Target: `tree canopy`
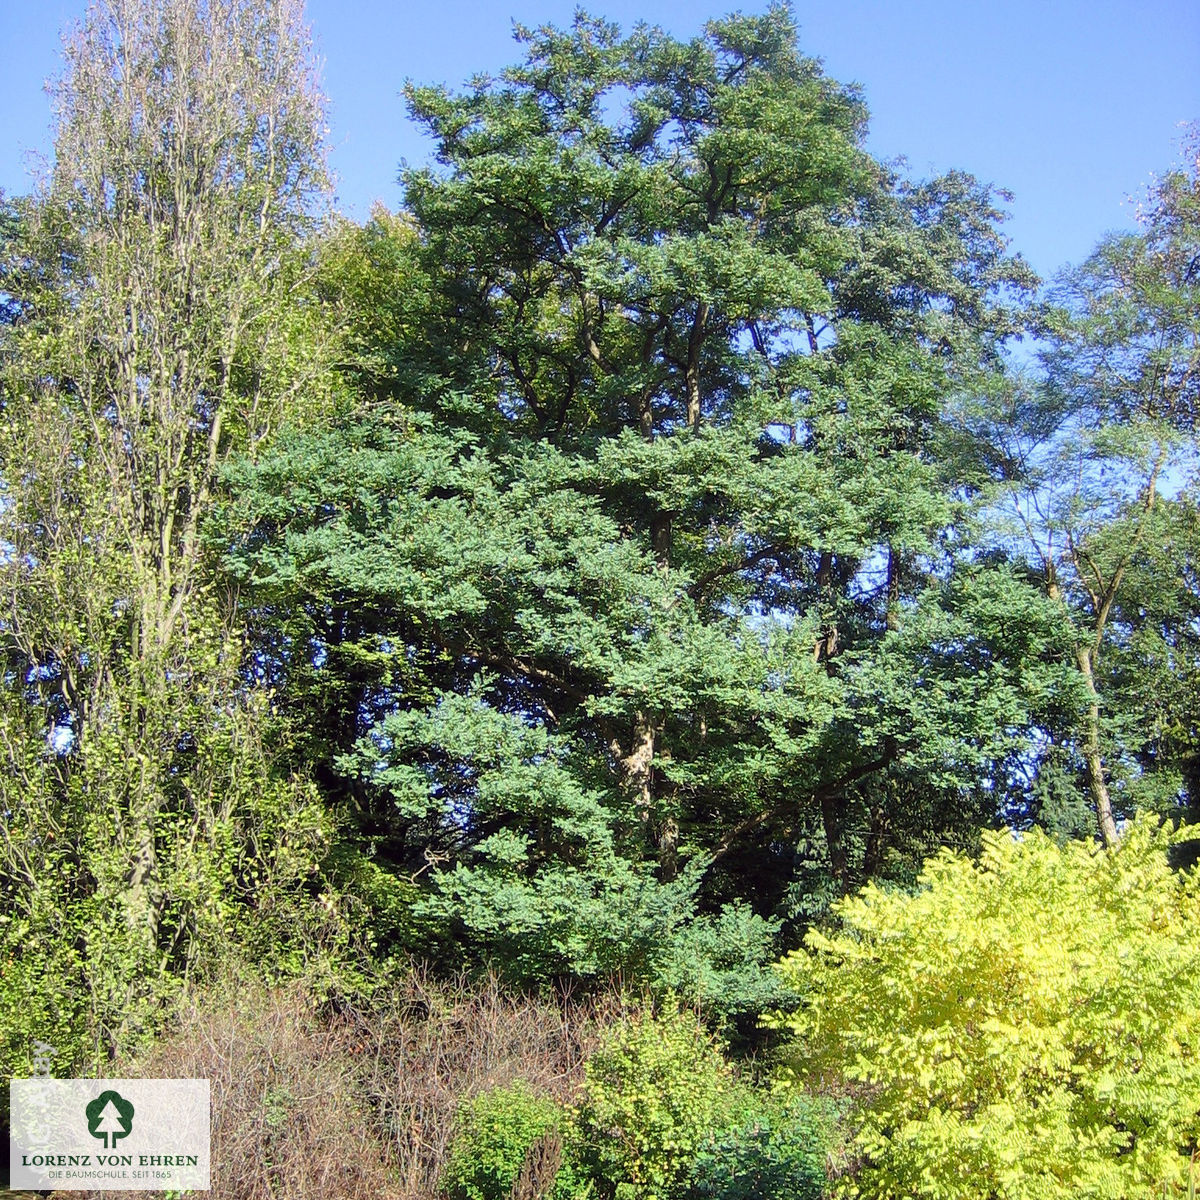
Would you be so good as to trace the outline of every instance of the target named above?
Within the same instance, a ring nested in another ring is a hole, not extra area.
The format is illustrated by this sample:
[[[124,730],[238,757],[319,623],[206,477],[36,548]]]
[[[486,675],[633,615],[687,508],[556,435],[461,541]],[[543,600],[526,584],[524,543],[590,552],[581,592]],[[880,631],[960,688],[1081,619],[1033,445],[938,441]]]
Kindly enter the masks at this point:
[[[2,231],[7,322],[0,328],[0,458],[4,675],[0,712],[7,769],[0,780],[4,835],[0,868],[11,969],[22,984],[4,988],[8,1040],[46,1020],[58,1044],[75,1047],[82,1012],[95,1054],[131,1043],[153,1026],[160,999],[239,927],[239,941],[318,863],[328,844],[328,820],[307,783],[272,771],[265,697],[245,688],[239,671],[244,650],[231,600],[200,537],[225,461],[249,450],[321,387],[324,332],[316,298],[303,303],[310,240],[324,189],[323,106],[296,2],[122,0],[94,7],[65,43],[63,75],[54,87],[56,164],[45,191],[10,205]],[[262,924],[263,952],[288,924]]]
[[[380,858],[412,872],[430,862],[431,906],[484,952],[500,952],[508,931],[541,948],[523,972],[594,972],[641,960],[637,936],[662,955],[698,912],[717,922],[804,918],[861,877],[914,866],[944,836],[964,842],[1004,808],[1009,766],[1050,685],[1040,664],[1062,623],[1011,570],[961,559],[973,491],[961,443],[940,420],[950,397],[988,387],[1034,280],[1000,235],[998,196],[961,172],[921,184],[904,181],[863,151],[864,103],[798,52],[792,14],[783,7],[712,23],[690,43],[581,16],[570,29],[519,30],[525,62],[464,92],[409,87],[411,112],[437,140],[437,164],[406,174],[407,212],[342,236],[326,278],[336,303],[360,314],[345,378],[357,397],[329,428],[294,430],[227,475],[242,533],[227,562],[269,631],[261,652],[319,742],[330,792],[352,803]],[[298,623],[283,643],[273,626],[282,601]],[[1015,603],[1026,611],[1007,627],[986,610]]]
[[[579,13],[570,27],[517,28],[520,62],[459,89],[408,84],[410,116],[433,138],[434,160],[403,171],[404,206],[356,225],[331,211],[322,100],[299,0],[116,0],[93,7],[71,40],[56,93],[56,165],[44,191],[0,202],[0,630],[6,665],[0,685],[0,881],[7,971],[0,985],[7,1062],[40,1030],[82,1053],[116,1053],[152,1030],[165,1001],[234,952],[277,974],[308,968],[343,999],[413,956],[496,971],[521,987],[594,988],[609,979],[688,1000],[732,1034],[754,1040],[761,1012],[797,1002],[769,963],[853,910],[846,896],[936,889],[921,864],[1008,844],[980,831],[1017,828],[1049,861],[1060,852],[1028,831],[1116,848],[1140,812],[1183,818],[1200,803],[1195,477],[1200,166],[1165,174],[1146,197],[1137,231],[1109,238],[1045,289],[1004,237],[1005,193],[960,171],[918,180],[868,153],[866,100],[801,51],[790,7],[712,20],[691,40]]]

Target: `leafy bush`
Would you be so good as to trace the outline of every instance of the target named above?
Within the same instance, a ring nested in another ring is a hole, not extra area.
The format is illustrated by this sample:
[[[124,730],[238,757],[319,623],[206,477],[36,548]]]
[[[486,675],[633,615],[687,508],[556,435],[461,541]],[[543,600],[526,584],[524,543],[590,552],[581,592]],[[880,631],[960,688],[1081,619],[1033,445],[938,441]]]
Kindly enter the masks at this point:
[[[833,936],[810,932],[806,947],[783,960],[782,974],[803,996],[799,1010],[778,1020],[797,1036],[789,1075],[794,1083],[820,1084],[840,1077],[859,1101],[853,1147],[860,1165],[840,1182],[843,1196],[1060,1198],[1145,1196],[1183,1185],[1200,1130],[1200,878],[1173,872],[1167,862],[1168,834],[1148,820],[1134,822],[1115,852],[1076,842],[1061,846],[1042,834],[985,833],[979,862],[946,852],[927,863],[917,895],[890,893],[872,885],[836,906],[843,928]]]
[[[663,949],[650,985],[658,988],[665,985],[689,1002],[701,1006],[706,1016],[730,1021],[742,1015],[755,1018],[764,1010],[787,1005],[791,994],[771,968],[778,951],[779,922],[758,916],[744,901],[723,906],[716,914],[700,914],[679,928]]]
[[[827,1182],[826,1169],[827,1124],[818,1108],[803,1098],[784,1105],[763,1098],[754,1098],[739,1121],[711,1135],[701,1146],[693,1165],[685,1200],[821,1200]]]
[[[642,1014],[614,1028],[585,1066],[586,1082],[578,1116],[585,1160],[601,1194],[624,1200],[665,1200],[682,1194],[698,1150],[713,1129],[723,1127],[737,1100],[740,1090],[719,1048],[693,1013],[670,1010],[656,1016]]]
[[[463,1107],[442,1180],[442,1189],[450,1200],[509,1200],[526,1167],[542,1152],[537,1166],[544,1174],[543,1186],[554,1180],[553,1188],[537,1187],[530,1189],[535,1197],[546,1195],[558,1200],[571,1200],[586,1193],[563,1146],[564,1109],[552,1099],[535,1095],[526,1083],[518,1080],[509,1086],[482,1093]]]

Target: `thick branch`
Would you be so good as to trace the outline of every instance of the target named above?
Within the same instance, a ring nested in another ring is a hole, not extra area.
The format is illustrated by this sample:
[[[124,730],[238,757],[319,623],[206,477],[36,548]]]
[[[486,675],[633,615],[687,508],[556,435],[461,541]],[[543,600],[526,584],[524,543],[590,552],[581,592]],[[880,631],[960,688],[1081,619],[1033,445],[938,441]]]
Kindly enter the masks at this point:
[[[747,834],[770,823],[778,817],[789,807],[797,807],[795,800],[790,798],[748,817],[724,834],[707,857],[709,868],[722,858]],[[820,803],[836,795],[855,782],[889,766],[895,757],[895,750],[889,749],[878,758],[859,765],[836,779],[820,786],[811,793],[810,800]]]

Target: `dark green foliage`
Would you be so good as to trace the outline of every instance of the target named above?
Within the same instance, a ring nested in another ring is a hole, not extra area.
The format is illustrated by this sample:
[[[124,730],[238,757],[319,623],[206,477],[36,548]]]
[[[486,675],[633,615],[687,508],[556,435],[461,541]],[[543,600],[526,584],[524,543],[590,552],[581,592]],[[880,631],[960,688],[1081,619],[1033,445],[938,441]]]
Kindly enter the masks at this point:
[[[545,1003],[619,982],[659,1010],[619,1020],[583,1069],[585,1033],[562,1033],[552,1086],[587,1075],[574,1109],[515,1084],[466,1044],[470,1083],[438,1088],[441,1131],[467,1093],[443,1184],[448,1200],[806,1198],[823,1194],[828,1115],[819,1105],[772,1103],[741,1079],[712,1033],[762,1044],[761,1013],[803,1024],[820,1004],[785,992],[770,963],[839,912],[864,880],[875,897],[916,894],[922,860],[1010,844],[981,828],[1041,824],[1064,845],[1091,834],[1116,847],[1126,816],[1200,808],[1200,557],[1194,446],[1200,406],[1200,158],[1159,180],[1133,233],[1111,236],[1033,306],[1035,279],[1000,234],[1005,196],[962,173],[911,180],[866,153],[866,104],[800,51],[791,7],[709,21],[690,41],[642,24],[628,33],[581,10],[569,28],[517,28],[523,61],[461,90],[408,85],[410,114],[436,144],[436,161],[403,171],[404,211],[323,224],[323,116],[298,5],[123,3],[96,7],[66,47],[53,177],[44,196],[0,200],[0,750],[0,1067],[28,1072],[34,1039],[54,1044],[61,1070],[148,1040],[171,1004],[233,956],[267,977],[302,974],[348,1021],[411,956],[475,972]],[[1006,342],[1036,327],[1042,357],[1026,379],[1005,362]],[[482,1045],[504,1040],[503,1006],[481,1006]],[[414,975],[410,1007],[428,1036],[436,1006]],[[285,1087],[266,1102],[269,1127],[283,1120]],[[420,1144],[421,1192],[439,1166]],[[394,1111],[424,1112],[417,1083]]]
[[[810,1012],[768,966],[869,880],[875,897],[915,893],[926,858],[1009,843],[986,827],[1044,825],[1063,845],[1094,834],[1116,847],[1126,816],[1200,810],[1200,549],[1194,445],[1200,406],[1200,158],[1159,180],[1134,233],[1112,236],[1033,305],[1034,276],[1001,236],[1003,194],[960,172],[911,180],[867,154],[865,101],[800,51],[791,6],[710,21],[690,41],[577,13],[569,28],[517,28],[523,61],[461,90],[408,85],[410,114],[436,144],[436,161],[403,171],[404,211],[322,223],[321,105],[296,4],[266,20],[259,0],[194,5],[128,0],[96,8],[67,47],[55,171],[45,196],[0,200],[0,750],[0,1067],[28,1071],[32,1038],[54,1043],[61,1067],[119,1052],[152,1034],[167,1007],[232,955],[269,977],[302,973],[345,1015],[412,955],[550,1000],[618,982],[661,1010],[621,1020],[590,1060],[576,1111],[518,1085],[496,1091],[486,1053],[461,1087],[435,1082],[443,1123],[468,1093],[443,1185],[450,1200],[555,1196],[620,1200],[818,1197],[824,1188],[825,1110],[769,1103],[739,1078],[712,1035],[757,1039],[764,1010]],[[1006,361],[1006,343],[1029,328],[1040,334],[1040,360],[1025,378]],[[564,1033],[562,1096],[586,1053]],[[435,1008],[412,977],[425,1041]],[[395,1111],[423,1111],[418,1083]],[[422,1185],[438,1167],[421,1142]]]
[[[764,1097],[754,1097],[736,1123],[712,1133],[697,1152],[683,1200],[820,1200],[826,1193],[826,1150],[831,1119],[810,1101],[773,1102]]]
[[[863,102],[797,51],[791,11],[780,8],[713,22],[690,43],[644,27],[628,35],[582,14],[571,28],[521,31],[525,62],[464,92],[410,87],[411,111],[437,140],[439,165],[406,173],[407,218],[383,215],[330,243],[322,287],[351,319],[344,408],[327,427],[294,430],[224,475],[234,500],[214,528],[258,634],[255,670],[275,684],[326,797],[346,808],[379,867],[422,877],[421,913],[520,982],[616,973],[704,997],[727,1014],[751,1009],[774,990],[762,971],[778,921],[821,910],[800,896],[796,843],[814,836],[819,850],[802,890],[836,896],[864,875],[908,873],[940,839],[967,841],[1008,803],[1030,711],[1045,704],[1041,615],[1009,629],[976,629],[1016,580],[954,578],[964,504],[957,442],[938,423],[947,392],[986,384],[1030,273],[1005,253],[990,193],[962,174],[920,185],[900,181],[863,151]],[[718,943],[734,927],[747,934],[735,955]]]

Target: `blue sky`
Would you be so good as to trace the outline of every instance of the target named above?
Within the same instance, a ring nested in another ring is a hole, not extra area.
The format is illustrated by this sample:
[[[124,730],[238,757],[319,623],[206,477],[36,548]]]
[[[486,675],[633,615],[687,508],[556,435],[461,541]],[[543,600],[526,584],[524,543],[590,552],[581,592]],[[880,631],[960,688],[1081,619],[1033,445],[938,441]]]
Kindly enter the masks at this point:
[[[903,155],[916,177],[958,167],[1014,192],[1009,232],[1014,244],[1043,275],[1084,257],[1104,232],[1132,224],[1132,204],[1154,173],[1176,162],[1182,122],[1200,120],[1200,2],[1193,0],[957,0],[798,0],[803,51],[821,58],[834,79],[861,84],[873,115],[869,147],[884,159]],[[398,93],[405,79],[460,84],[475,72],[495,72],[517,57],[510,24],[568,23],[575,5],[561,0],[445,0],[417,6],[386,0],[309,0],[308,11],[323,58],[341,207],[361,218],[375,197],[395,208],[402,198],[395,180],[399,161],[420,162],[429,146],[408,122]],[[83,9],[83,0],[0,0],[0,189],[27,191],[26,151],[47,149],[48,109],[41,83],[57,70],[58,29]],[[607,0],[587,7],[627,26],[642,18],[684,36],[697,32],[704,19],[732,7],[761,12],[767,0],[701,6],[676,0]]]

